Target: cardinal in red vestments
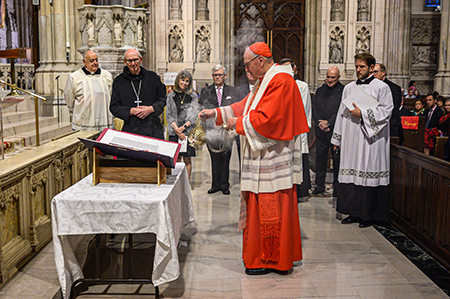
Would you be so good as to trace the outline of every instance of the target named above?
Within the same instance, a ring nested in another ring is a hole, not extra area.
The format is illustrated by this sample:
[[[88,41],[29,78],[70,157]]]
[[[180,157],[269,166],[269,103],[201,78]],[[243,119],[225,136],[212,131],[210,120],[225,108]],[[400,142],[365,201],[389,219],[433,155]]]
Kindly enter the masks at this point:
[[[241,205],[239,223],[239,229],[243,229],[243,258],[247,275],[258,275],[274,272],[281,274],[291,274],[294,262],[302,259],[300,227],[297,203],[296,185],[302,183],[302,169],[301,134],[309,131],[300,92],[291,74],[292,70],[290,65],[279,65],[274,62],[271,51],[267,44],[258,41],[245,50],[244,57],[245,70],[254,78],[258,79],[250,93],[241,101],[229,106],[203,110],[199,113],[199,117],[214,118],[217,125],[225,124],[231,134],[240,134],[242,159],[241,164]]]

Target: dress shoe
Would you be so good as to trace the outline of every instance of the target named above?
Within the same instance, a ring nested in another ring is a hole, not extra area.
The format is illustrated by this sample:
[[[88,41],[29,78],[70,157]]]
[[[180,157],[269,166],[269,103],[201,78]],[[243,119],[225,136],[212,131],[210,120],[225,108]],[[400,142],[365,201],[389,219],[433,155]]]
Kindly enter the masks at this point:
[[[214,188],[212,188],[208,190],[207,193],[209,194],[213,194],[221,190]]]
[[[248,275],[264,275],[269,273],[272,272],[272,269],[264,268],[260,268],[252,269],[246,268],[245,273]]]
[[[359,222],[360,219],[356,217],[349,216],[345,218],[340,222],[343,224],[349,224]]]
[[[280,275],[288,275],[292,273],[293,272],[293,268],[292,268],[288,270],[283,270],[271,269],[269,270],[273,270],[271,271]]]
[[[225,195],[229,195],[230,194],[230,190],[228,188],[227,190],[223,190],[222,193]]]
[[[299,203],[304,202],[308,202],[311,197],[310,195],[306,195],[308,196],[299,197],[297,198],[297,202]]]
[[[325,193],[325,189],[321,189],[317,187],[313,189],[311,193],[311,194],[316,195],[320,195]]]
[[[364,228],[372,226],[373,222],[371,221],[361,221],[359,225],[359,228]]]
[[[328,193],[324,190],[326,189],[320,189],[316,187],[312,190],[311,195],[315,197],[327,197],[332,195]]]

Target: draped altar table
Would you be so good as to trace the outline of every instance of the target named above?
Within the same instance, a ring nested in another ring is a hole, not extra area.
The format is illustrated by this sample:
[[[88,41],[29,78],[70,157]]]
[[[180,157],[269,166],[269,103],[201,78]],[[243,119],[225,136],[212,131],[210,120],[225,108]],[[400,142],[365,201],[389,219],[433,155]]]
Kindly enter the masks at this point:
[[[184,163],[178,162],[168,178],[168,182],[159,186],[155,184],[121,184],[101,183],[94,186],[92,180],[92,173],[74,185],[54,197],[51,204],[52,216],[52,228],[56,267],[62,291],[64,298],[69,298],[71,285],[76,281],[83,278],[82,270],[86,259],[89,243],[96,234],[129,234],[152,233],[156,235],[156,241],[151,282],[156,286],[177,279],[180,273],[177,248],[182,229],[186,225],[194,220],[192,196],[186,168]]]

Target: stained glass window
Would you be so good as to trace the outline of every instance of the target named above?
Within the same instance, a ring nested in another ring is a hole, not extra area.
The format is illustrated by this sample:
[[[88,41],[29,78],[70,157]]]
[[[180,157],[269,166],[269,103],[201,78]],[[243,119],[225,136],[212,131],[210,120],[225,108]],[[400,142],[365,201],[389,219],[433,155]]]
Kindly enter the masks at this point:
[[[425,6],[428,7],[436,7],[441,5],[441,1],[439,0],[425,0]]]

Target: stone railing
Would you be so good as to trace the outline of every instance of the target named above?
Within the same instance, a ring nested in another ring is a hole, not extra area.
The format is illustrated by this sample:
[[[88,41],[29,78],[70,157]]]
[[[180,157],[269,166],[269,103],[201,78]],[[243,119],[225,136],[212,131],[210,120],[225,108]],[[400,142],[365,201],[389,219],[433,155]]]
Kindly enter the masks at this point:
[[[16,80],[15,85],[23,89],[29,90],[33,90],[35,85],[34,83],[35,79],[35,69],[33,64],[17,64],[16,62],[15,67]],[[11,69],[11,65],[8,63],[0,63],[0,79],[8,83],[11,83],[11,77],[10,73]],[[1,89],[11,89],[7,86],[3,85]]]
[[[78,9],[80,20],[81,46],[78,50],[82,53],[89,49],[95,50],[99,57],[102,67],[110,72],[114,75],[121,72],[123,68],[123,56],[127,48],[132,47],[136,48],[140,51],[142,55],[146,53],[146,36],[147,36],[149,16],[145,8],[133,8],[116,5],[111,6],[85,5]]]
[[[91,172],[92,166],[89,151],[77,138],[94,138],[98,137],[98,132],[78,132],[60,139],[32,149],[4,160],[0,160],[0,286],[9,280],[25,262],[38,252],[52,239],[51,216],[51,201],[54,196],[77,182]]]

